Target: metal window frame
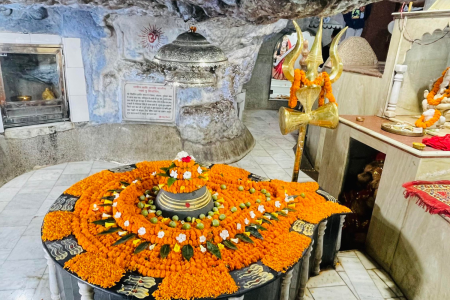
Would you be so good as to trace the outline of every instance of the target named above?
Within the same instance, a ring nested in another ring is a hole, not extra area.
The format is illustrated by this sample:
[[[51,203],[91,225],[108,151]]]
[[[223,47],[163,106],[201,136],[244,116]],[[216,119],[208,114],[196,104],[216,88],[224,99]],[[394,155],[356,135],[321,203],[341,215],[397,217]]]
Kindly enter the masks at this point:
[[[3,80],[2,71],[0,65],[0,111],[4,127],[7,128],[28,126],[49,123],[64,121],[69,121],[69,105],[66,91],[65,72],[65,66],[63,50],[63,45],[50,45],[36,44],[32,45],[28,44],[0,44],[0,53],[32,54],[52,54],[56,55],[57,67],[57,71],[59,75],[59,84],[61,88],[62,112],[62,117],[61,119],[30,123],[6,124],[6,97]]]

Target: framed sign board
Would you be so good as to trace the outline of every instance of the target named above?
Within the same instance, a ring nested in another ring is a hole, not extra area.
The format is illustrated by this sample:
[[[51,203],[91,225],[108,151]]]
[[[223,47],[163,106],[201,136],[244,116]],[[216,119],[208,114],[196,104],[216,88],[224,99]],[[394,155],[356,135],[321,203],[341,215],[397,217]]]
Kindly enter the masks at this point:
[[[173,86],[166,85],[158,83],[134,82],[127,82],[124,84],[123,95],[123,119],[130,121],[140,121],[159,122],[170,123],[175,121],[175,90]]]

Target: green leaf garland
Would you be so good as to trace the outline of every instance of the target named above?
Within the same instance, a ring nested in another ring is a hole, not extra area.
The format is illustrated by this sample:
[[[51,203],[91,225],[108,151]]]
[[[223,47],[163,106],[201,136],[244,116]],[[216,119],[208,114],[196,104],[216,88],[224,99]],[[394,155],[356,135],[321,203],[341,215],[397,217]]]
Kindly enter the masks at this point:
[[[137,254],[143,251],[148,247],[150,243],[148,242],[143,242],[139,244],[136,248],[134,252],[134,254]]]
[[[124,243],[132,239],[137,235],[133,233],[130,234],[128,234],[124,236],[120,239],[115,242],[112,246],[116,246],[120,244]]]
[[[218,258],[221,259],[221,254],[220,250],[217,245],[214,244],[208,241],[207,242],[207,250],[209,251]]]

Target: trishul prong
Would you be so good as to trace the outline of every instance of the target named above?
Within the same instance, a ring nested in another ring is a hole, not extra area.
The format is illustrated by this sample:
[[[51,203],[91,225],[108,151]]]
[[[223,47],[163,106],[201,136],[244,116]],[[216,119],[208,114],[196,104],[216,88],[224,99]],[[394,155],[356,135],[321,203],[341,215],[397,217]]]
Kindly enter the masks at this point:
[[[337,48],[340,40],[347,29],[348,27],[343,28],[333,40],[330,47],[330,59],[332,64],[332,68],[331,72],[329,76],[331,83],[333,83],[337,81],[341,75],[343,71],[343,64],[338,54]]]
[[[292,51],[288,54],[286,56],[282,65],[282,70],[284,75],[289,81],[293,82],[294,80],[294,65],[301,52],[303,47],[303,43],[304,39],[300,28],[296,21],[293,21],[294,26],[296,30],[297,36],[297,41],[296,45]]]

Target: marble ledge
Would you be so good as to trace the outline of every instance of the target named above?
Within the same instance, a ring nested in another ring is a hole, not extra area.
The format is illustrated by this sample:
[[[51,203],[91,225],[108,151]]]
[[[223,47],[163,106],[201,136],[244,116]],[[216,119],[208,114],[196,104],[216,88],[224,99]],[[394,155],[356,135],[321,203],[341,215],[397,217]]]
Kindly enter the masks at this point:
[[[421,151],[416,149],[412,147],[412,141],[410,146],[403,142],[401,142],[389,136],[394,134],[392,134],[381,130],[381,122],[389,122],[389,120],[380,117],[374,116],[362,116],[365,118],[365,122],[360,122],[360,124],[371,123],[372,127],[375,122],[378,130],[376,131],[368,128],[368,126],[359,125],[358,122],[349,120],[352,118],[354,119],[358,116],[343,116],[339,117],[340,123],[344,124],[348,126],[386,143],[391,145],[399,149],[409,153],[414,156],[421,158],[450,158],[450,151],[430,150]],[[423,137],[418,137],[420,138],[415,138],[414,142],[421,142]],[[400,139],[404,139],[406,137],[398,135],[397,137]]]

